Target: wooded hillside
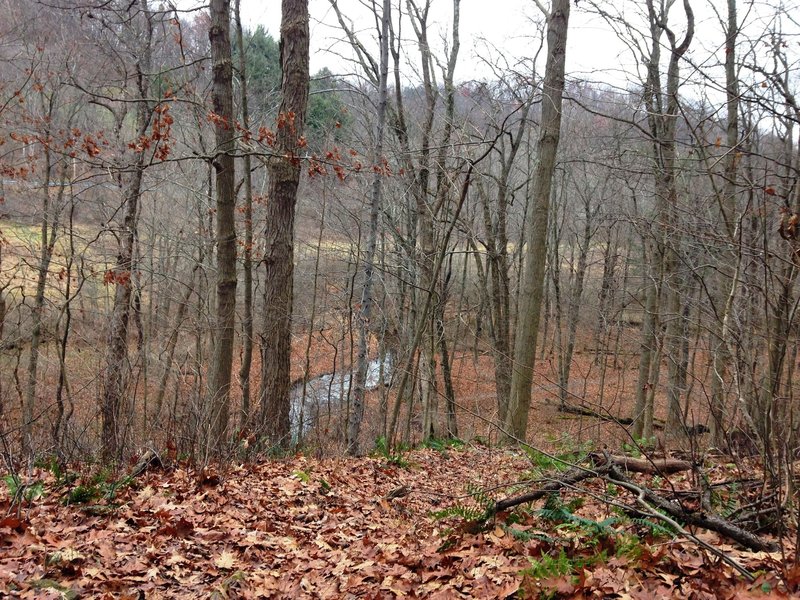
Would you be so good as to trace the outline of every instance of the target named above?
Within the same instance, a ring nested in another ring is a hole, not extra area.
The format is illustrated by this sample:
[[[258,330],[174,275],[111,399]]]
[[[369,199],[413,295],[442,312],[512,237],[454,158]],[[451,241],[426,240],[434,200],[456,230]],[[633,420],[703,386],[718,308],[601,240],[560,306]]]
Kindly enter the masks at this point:
[[[348,479],[338,494],[354,494],[376,510],[376,522],[339,523],[362,544],[363,558],[349,557],[364,594],[532,594],[531,581],[548,577],[522,574],[528,557],[566,560],[553,594],[629,593],[592,580],[584,554],[551,532],[525,539],[508,532],[518,518],[524,532],[560,510],[557,525],[576,529],[610,558],[641,527],[680,539],[704,560],[726,565],[721,585],[733,595],[764,586],[791,594],[800,582],[796,459],[800,456],[800,402],[793,382],[798,361],[800,291],[800,106],[797,104],[799,30],[791,2],[539,0],[515,8],[508,20],[530,19],[523,54],[506,41],[462,35],[488,9],[457,0],[275,0],[280,30],[244,23],[248,1],[0,0],[0,451],[9,489],[1,496],[3,547],[17,550],[1,572],[33,596],[29,578],[51,579],[50,560],[35,545],[56,543],[42,537],[56,518],[101,537],[122,535],[113,522],[144,528],[143,542],[160,548],[158,560],[191,561],[184,549],[164,559],[161,536],[205,546],[202,568],[220,578],[190,580],[204,590],[236,588],[245,549],[279,549],[243,535],[235,547],[200,537],[222,524],[151,502],[166,487],[184,498],[217,478],[208,494],[243,494],[259,478],[281,477],[304,501],[323,506],[336,486],[328,477]],[[407,449],[469,445],[450,462],[424,450],[418,460],[425,468],[400,469],[397,486],[414,490],[408,507],[391,490],[358,488],[348,469],[379,478]],[[102,569],[63,532],[75,559],[61,559],[54,581],[91,594],[102,589],[89,569]],[[667,583],[687,576],[687,560],[660,552],[659,541],[637,548],[637,567]],[[593,52],[591,30],[602,31],[619,42],[619,61],[589,71],[572,69],[576,54]],[[380,561],[368,553],[366,538],[427,532],[412,552],[402,541]],[[342,557],[323,545],[281,548],[291,568]],[[83,486],[105,513],[82,521],[64,500]],[[345,591],[299,574],[283,592]],[[417,493],[435,487],[450,512],[433,519]],[[287,521],[307,519],[323,529],[330,512],[308,518],[286,504],[268,506]],[[170,585],[142,565],[127,574],[163,593]],[[447,565],[413,563],[399,557],[440,549]],[[498,457],[507,470],[473,479],[475,464]],[[493,544],[492,565],[452,563]],[[517,467],[523,472],[541,456],[558,456],[522,486]],[[742,559],[729,543],[763,553],[758,560]],[[597,511],[620,510],[620,524]],[[258,586],[269,584],[272,571],[259,572]],[[589,515],[569,503],[588,500]]]

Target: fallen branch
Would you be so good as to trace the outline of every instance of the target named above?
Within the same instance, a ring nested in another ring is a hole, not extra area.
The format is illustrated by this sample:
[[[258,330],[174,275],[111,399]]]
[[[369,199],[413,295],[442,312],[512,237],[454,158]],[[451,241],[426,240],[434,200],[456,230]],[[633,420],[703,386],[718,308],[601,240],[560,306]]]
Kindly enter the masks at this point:
[[[602,414],[590,409],[569,404],[560,404],[557,411],[561,412],[595,418],[606,421],[613,422],[623,425],[629,425],[633,423],[633,420],[629,418],[615,418],[609,415]]]
[[[487,513],[487,519],[500,512],[516,506],[538,500],[556,492],[565,487],[573,487],[579,482],[598,477],[604,476],[610,481],[623,487],[641,492],[641,498],[651,507],[665,513],[674,520],[715,532],[735,541],[745,547],[757,551],[775,551],[778,547],[773,543],[764,541],[757,536],[714,514],[688,512],[678,503],[670,501],[653,491],[633,483],[622,471],[623,465],[616,461],[628,457],[616,457],[605,454],[605,462],[592,469],[577,466],[538,489],[521,495],[497,501]],[[600,456],[594,455],[595,464],[599,460]]]
[[[622,425],[629,425],[633,424],[633,419],[625,417],[615,417],[609,414],[603,414],[594,410],[583,407],[565,403],[559,405],[558,410],[560,412],[593,418]],[[654,420],[653,427],[661,430],[664,426],[664,424]]]
[[[637,494],[637,502],[644,510],[647,516],[661,520],[670,525],[673,529],[692,541],[709,551],[731,566],[746,578],[752,583],[756,579],[753,574],[731,557],[693,534],[687,531],[676,521],[672,518],[656,511],[652,509],[646,500],[648,490],[629,482],[609,478],[609,480],[616,484]]]
[[[607,471],[609,479],[616,483],[623,484],[628,490],[632,486],[643,491],[644,497],[648,504],[674,518],[687,524],[718,533],[752,550],[772,552],[777,550],[777,546],[773,543],[763,541],[757,536],[716,515],[689,512],[677,503],[670,501],[649,489],[638,486],[629,480],[612,461]]]
[[[535,491],[502,500],[496,502],[492,510],[488,511],[490,517],[502,511],[525,503],[532,502],[545,497],[559,490],[563,487],[572,486],[587,479],[593,478],[605,473],[609,467],[604,466],[599,469],[591,470],[583,468],[575,468],[571,469],[558,478],[553,480]]]
[[[692,469],[692,464],[687,461],[677,459],[667,458],[639,459],[627,456],[617,455],[610,455],[609,458],[613,463],[627,471],[632,472],[652,474],[670,474],[690,470]]]

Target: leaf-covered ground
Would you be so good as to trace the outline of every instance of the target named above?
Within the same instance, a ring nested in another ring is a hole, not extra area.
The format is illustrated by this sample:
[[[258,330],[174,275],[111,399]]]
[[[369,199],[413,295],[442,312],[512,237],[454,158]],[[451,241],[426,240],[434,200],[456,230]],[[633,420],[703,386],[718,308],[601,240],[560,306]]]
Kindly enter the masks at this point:
[[[31,488],[19,514],[6,489],[0,495],[0,592],[16,598],[92,597],[127,598],[511,598],[566,597],[625,598],[732,598],[789,596],[779,574],[792,576],[780,554],[748,553],[709,533],[699,534],[760,576],[753,585],[716,558],[685,540],[657,535],[635,523],[607,518],[615,513],[600,498],[603,488],[565,495],[543,512],[542,505],[501,517],[480,529],[465,521],[490,500],[521,490],[502,487],[530,476],[531,463],[523,454],[479,446],[463,449],[417,450],[396,458],[316,459],[301,456],[209,473],[178,468],[146,472],[115,494],[112,502],[91,500],[92,493],[114,491],[106,484],[84,482],[85,498],[75,497],[80,480],[60,485],[49,471],[33,473],[45,483],[43,489]],[[67,497],[94,503],[64,505]]]

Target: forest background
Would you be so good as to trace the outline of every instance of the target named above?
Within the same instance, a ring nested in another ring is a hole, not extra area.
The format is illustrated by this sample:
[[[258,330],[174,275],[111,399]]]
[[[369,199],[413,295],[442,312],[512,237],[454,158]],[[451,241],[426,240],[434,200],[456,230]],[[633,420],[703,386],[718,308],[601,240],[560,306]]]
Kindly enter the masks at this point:
[[[780,3],[581,2],[572,12],[614,40],[618,61],[606,71],[567,64],[559,148],[546,198],[537,195],[549,94],[543,92],[550,11],[533,2],[527,16],[523,49],[510,54],[489,38],[476,43],[467,60],[461,47],[460,22],[472,7],[456,2],[312,3],[312,31],[325,30],[330,63],[304,79],[300,50],[260,28],[241,28],[238,3],[229,8],[224,38],[216,39],[218,14],[183,4],[6,2],[1,32],[0,399],[3,451],[10,466],[32,455],[123,460],[149,446],[200,460],[288,446],[357,453],[374,446],[448,437],[525,439],[530,428],[547,441],[617,438],[679,446],[702,435],[704,446],[756,448],[776,475],[786,472],[796,452],[798,421],[795,392],[798,243],[797,27],[790,8]],[[531,401],[516,381],[533,363],[520,357],[525,348],[536,354]],[[520,315],[534,314],[533,344],[520,343]],[[293,108],[286,89],[294,76],[299,102],[308,93],[308,111]],[[580,55],[592,46],[584,41],[567,49]],[[539,273],[528,283],[526,264]]]

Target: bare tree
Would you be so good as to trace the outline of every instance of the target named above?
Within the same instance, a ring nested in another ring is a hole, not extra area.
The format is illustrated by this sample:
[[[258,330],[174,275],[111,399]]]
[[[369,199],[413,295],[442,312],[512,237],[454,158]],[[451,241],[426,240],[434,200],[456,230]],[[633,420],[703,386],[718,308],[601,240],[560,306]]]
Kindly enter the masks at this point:
[[[736,44],[739,31],[736,0],[727,0],[727,20],[725,48],[726,106],[726,144],[727,152],[725,156],[722,189],[719,196],[724,235],[728,237],[732,247],[736,247],[737,238],[741,233],[741,226],[736,203],[737,189],[739,130],[739,85],[736,62],[737,52]],[[711,428],[712,438],[717,447],[722,445],[726,414],[725,389],[729,372],[727,364],[735,355],[729,351],[732,330],[731,323],[733,308],[738,289],[742,259],[741,253],[725,253],[725,257],[735,266],[734,272],[720,271],[720,291],[718,304],[722,307],[715,339],[713,343],[713,363],[711,405]]]
[[[526,434],[535,356],[543,291],[550,197],[560,135],[562,98],[565,75],[566,44],[570,7],[570,0],[553,0],[550,12],[546,12],[548,49],[542,95],[542,113],[538,145],[538,156],[531,194],[530,212],[525,239],[527,245],[519,298],[519,307],[513,357],[514,362],[508,411],[505,422],[507,433],[512,438],[524,439]]]
[[[124,177],[124,191],[123,218],[118,236],[118,253],[112,273],[115,290],[106,353],[105,367],[102,378],[101,411],[102,419],[102,453],[106,460],[120,460],[125,444],[121,419],[125,392],[128,351],[128,338],[133,297],[133,284],[131,277],[135,267],[134,245],[137,238],[139,207],[147,158],[145,152],[138,152],[128,175]],[[135,129],[137,138],[145,137],[151,121],[152,111],[149,102],[150,78],[153,25],[153,14],[148,7],[148,0],[140,0],[129,5],[128,9],[133,17],[132,23],[138,23],[143,36],[141,50],[134,72],[135,116]],[[126,110],[114,113],[117,118],[117,131],[120,132]]]
[[[272,443],[284,446],[289,445],[290,415],[290,401],[289,397],[294,258],[294,230],[295,208],[300,180],[300,166],[309,89],[309,45],[308,0],[282,0],[281,43],[282,95],[277,124],[275,155],[268,162],[270,180],[266,218],[266,241],[264,295],[264,329],[261,335],[261,401],[260,424]]]
[[[245,235],[243,253],[243,282],[242,359],[239,374],[242,391],[242,398],[240,426],[243,428],[247,426],[251,417],[251,383],[250,379],[253,348],[253,229],[253,189],[251,156],[249,152],[245,152],[243,157],[244,183],[244,219]],[[241,0],[235,0],[235,10],[237,43],[239,50],[239,71],[241,94],[241,105],[242,127],[249,132],[250,124],[246,56],[240,8]]]
[[[680,303],[680,284],[677,272],[679,237],[672,227],[677,217],[677,196],[676,135],[679,110],[680,62],[690,45],[694,35],[694,15],[688,0],[684,0],[683,5],[687,20],[687,29],[683,40],[679,43],[675,34],[668,26],[668,11],[673,4],[662,2],[657,6],[652,0],[648,0],[647,7],[650,31],[650,53],[647,64],[647,77],[644,90],[644,100],[652,146],[655,189],[655,229],[648,255],[651,282],[648,289],[645,323],[643,327],[642,348],[636,406],[634,410],[634,435],[640,437],[652,432],[653,407],[647,404],[653,397],[648,391],[655,388],[652,374],[658,371],[658,362],[651,359],[651,350],[655,345],[657,310],[662,295],[667,318],[664,349],[669,371],[668,392],[668,430],[675,435],[683,421],[681,411],[681,362],[679,358],[682,326]],[[667,38],[669,51],[666,83],[662,82],[661,69],[661,45],[664,34]]]
[[[233,109],[232,58],[230,38],[230,0],[212,0],[210,5],[211,11],[211,26],[209,33],[213,66],[213,87],[212,94],[216,140],[213,162],[216,173],[217,312],[214,340],[214,351],[209,379],[209,406],[211,413],[211,441],[219,449],[226,442],[229,414],[229,395],[232,371],[237,277],[236,270],[235,191],[235,166],[233,153],[235,149],[235,123]]]
[[[381,209],[381,197],[383,173],[378,168],[373,175],[370,199],[369,227],[367,234],[367,247],[364,259],[364,277],[358,321],[359,329],[357,363],[353,381],[353,399],[348,426],[348,453],[358,454],[360,428],[364,413],[365,389],[369,363],[368,354],[370,327],[374,301],[373,294],[375,271],[375,256],[378,237],[379,214]],[[383,159],[384,141],[388,95],[387,87],[389,64],[389,26],[391,18],[391,0],[384,0],[381,17],[381,26],[379,38],[380,55],[377,104],[372,164],[379,165]]]

